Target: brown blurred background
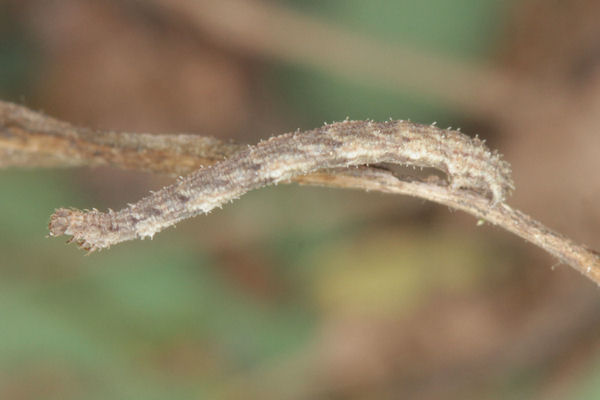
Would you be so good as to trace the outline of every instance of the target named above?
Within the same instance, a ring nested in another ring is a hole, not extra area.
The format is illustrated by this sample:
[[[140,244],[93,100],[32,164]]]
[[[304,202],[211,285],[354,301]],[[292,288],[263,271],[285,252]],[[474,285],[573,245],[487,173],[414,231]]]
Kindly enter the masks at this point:
[[[526,398],[531,399],[595,399],[600,397],[600,291],[596,286],[536,248],[493,226],[477,227],[474,218],[420,200],[374,193],[292,186],[269,188],[248,194],[222,210],[178,225],[148,241],[130,242],[90,256],[56,239],[45,239],[47,218],[56,206],[118,208],[167,183],[173,178],[101,168],[92,170],[0,170],[0,399],[398,399]],[[509,203],[583,244],[600,249],[600,2],[593,0],[551,1],[460,0],[456,1],[316,0],[64,0],[60,1],[4,0],[0,2],[0,96],[73,123],[103,129],[164,133],[195,133],[251,143],[268,136],[346,118],[403,119],[456,127],[484,138],[512,164],[517,188]]]

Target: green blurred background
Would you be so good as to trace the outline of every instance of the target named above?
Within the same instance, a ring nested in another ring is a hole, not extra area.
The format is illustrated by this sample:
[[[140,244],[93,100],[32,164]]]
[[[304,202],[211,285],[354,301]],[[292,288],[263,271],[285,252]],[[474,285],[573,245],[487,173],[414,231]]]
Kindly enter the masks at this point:
[[[218,211],[180,224],[150,240],[126,243],[89,256],[63,240],[46,238],[48,216],[59,206],[118,208],[169,182],[172,178],[102,168],[74,170],[0,170],[0,399],[228,399],[549,398],[594,399],[600,397],[600,298],[596,287],[563,265],[550,268],[556,261],[505,232],[488,226],[478,227],[474,218],[423,201],[389,195],[309,187],[281,186],[253,192]],[[406,91],[284,59],[239,46],[203,25],[198,27],[155,2],[70,0],[58,2],[0,1],[0,97],[77,124],[106,129],[152,132],[191,132],[251,143],[274,134],[347,118],[400,119],[462,127],[465,132],[482,136],[514,164],[524,159],[507,128],[520,125],[506,116],[479,114],[411,87]],[[289,1],[264,3],[382,43],[397,43],[469,65],[494,66],[531,77],[549,69],[545,40],[520,40],[533,35],[529,14],[539,12],[539,36],[554,41],[548,29],[559,15],[570,14],[535,1],[511,2],[498,0],[422,1]],[[558,214],[538,196],[514,198],[516,203],[539,218]],[[598,225],[587,232],[556,217],[552,224],[581,239],[598,238]],[[515,167],[518,191],[527,192],[539,177],[518,174]],[[596,13],[592,2],[577,1],[577,13]],[[542,66],[525,56],[533,52],[547,64]]]

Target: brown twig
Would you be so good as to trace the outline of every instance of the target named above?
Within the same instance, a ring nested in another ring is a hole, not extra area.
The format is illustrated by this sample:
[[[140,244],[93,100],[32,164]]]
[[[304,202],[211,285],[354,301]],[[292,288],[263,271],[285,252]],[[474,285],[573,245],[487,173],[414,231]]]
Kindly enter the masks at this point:
[[[83,128],[77,128],[14,104],[0,102],[0,167],[17,166],[53,166],[110,165],[119,167],[178,174],[189,172],[203,165],[213,164],[238,152],[243,146],[223,143],[217,140],[193,135],[156,135],[109,132],[105,133]],[[489,199],[477,192],[456,189],[442,182],[421,181],[397,177],[391,172],[380,168],[361,167],[357,168],[338,168],[295,177],[293,181],[304,184],[378,191],[387,193],[404,194],[429,200],[465,211],[481,219],[510,231],[547,251],[561,261],[571,266],[596,283],[600,285],[600,255],[552,231],[530,217],[504,203],[491,206]]]
[[[67,167],[111,165],[120,168],[179,175],[186,174],[205,165],[209,165],[229,157],[244,146],[223,142],[214,138],[195,135],[161,135],[108,132],[76,127],[14,104],[0,101],[0,167]]]
[[[466,62],[399,43],[386,43],[357,33],[323,20],[268,1],[252,0],[204,0],[200,1],[178,0],[152,0],[139,5],[145,7],[154,6],[160,10],[160,15],[172,15],[222,45],[252,56],[307,66],[348,78],[353,81],[364,82],[387,89],[412,92],[439,101],[452,108],[465,110],[471,113],[496,116],[515,103],[515,98],[524,98],[534,104],[540,101],[540,88],[532,86],[530,82],[491,66]]]

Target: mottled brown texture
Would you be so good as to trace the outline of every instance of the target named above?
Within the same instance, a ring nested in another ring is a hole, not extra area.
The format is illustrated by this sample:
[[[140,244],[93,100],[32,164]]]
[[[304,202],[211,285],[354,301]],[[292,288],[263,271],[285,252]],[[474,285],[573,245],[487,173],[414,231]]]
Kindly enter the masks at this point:
[[[480,141],[469,138],[457,132],[441,130],[433,127],[400,122],[377,123],[361,122],[346,122],[323,127],[310,132],[283,135],[250,148],[234,144],[223,144],[214,139],[193,135],[156,135],[96,132],[85,128],[77,128],[10,103],[0,102],[0,166],[65,166],[110,164],[119,167],[153,171],[155,155],[162,161],[160,172],[173,173],[184,172],[231,157],[214,168],[206,168],[137,203],[135,213],[128,208],[118,212],[101,213],[95,210],[87,213],[75,210],[60,209],[53,215],[50,228],[53,235],[69,234],[74,229],[89,230],[96,241],[88,244],[83,236],[71,238],[90,250],[118,241],[139,237],[137,230],[120,231],[124,226],[140,228],[144,224],[151,225],[160,212],[163,221],[173,218],[183,207],[190,215],[203,212],[195,201],[204,201],[205,206],[229,188],[227,181],[233,177],[250,177],[251,186],[278,182],[288,178],[297,183],[343,188],[351,188],[414,196],[462,210],[490,223],[500,226],[540,247],[600,285],[600,255],[547,228],[539,222],[501,202],[511,187],[508,166],[497,155],[489,153]],[[352,162],[371,163],[369,156],[360,153],[340,155],[339,151],[356,145],[352,135],[363,136],[361,143],[367,145],[367,151],[377,150],[382,162],[392,157],[392,162],[431,166],[446,171],[452,184],[439,179],[419,180],[415,178],[397,177],[389,170],[363,165],[347,169]],[[424,145],[433,152],[420,159],[406,160],[412,146]],[[250,158],[265,154],[265,148],[283,152],[274,156],[268,164],[249,162]],[[329,161],[318,167],[306,159],[307,151],[315,151]],[[292,145],[299,135],[307,135],[307,142],[303,149]],[[181,209],[164,212],[165,197]],[[281,176],[274,176],[272,167],[278,163],[283,167]],[[200,183],[212,178],[210,189],[198,187]],[[255,177],[259,171],[270,172],[261,181]],[[301,175],[311,168],[317,168],[313,173]],[[387,151],[382,149],[383,142],[391,148]],[[406,145],[400,153],[389,154]],[[240,172],[232,165],[243,165]],[[345,134],[339,129],[356,131]],[[366,135],[361,130],[375,130]],[[318,132],[324,133],[319,140],[316,136]],[[326,154],[330,147],[334,154]],[[233,157],[241,149],[247,150]],[[134,153],[131,143],[136,143]],[[182,153],[184,162],[180,163]]]
[[[501,203],[513,187],[508,164],[487,150],[481,141],[456,132],[400,121],[392,121],[380,123],[368,121],[343,121],[305,132],[291,133],[271,138],[237,153],[229,158],[212,166],[201,169],[117,212],[82,211],[59,209],[51,219],[50,230],[52,235],[69,234],[86,249],[97,250],[126,240],[149,237],[181,220],[205,213],[237,198],[250,190],[288,180],[294,177],[323,169],[355,166],[386,162],[421,167],[436,168],[448,174],[451,190],[470,189],[483,195],[490,194],[493,204]]]
[[[244,147],[231,143],[226,143],[214,138],[188,134],[171,135],[167,134],[120,133],[77,127],[57,120],[15,104],[0,101],[0,167],[20,166],[33,167],[65,167],[110,165],[127,169],[145,170],[150,172],[175,174],[179,175],[188,173],[202,166],[222,160]]]

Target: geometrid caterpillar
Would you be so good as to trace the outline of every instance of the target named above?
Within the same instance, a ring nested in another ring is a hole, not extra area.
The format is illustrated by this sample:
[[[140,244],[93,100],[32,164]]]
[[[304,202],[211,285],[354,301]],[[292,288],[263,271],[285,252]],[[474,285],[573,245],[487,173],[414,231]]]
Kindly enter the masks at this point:
[[[237,153],[225,160],[197,171],[119,211],[100,212],[96,210],[86,211],[60,208],[52,215],[49,226],[51,236],[72,235],[72,240],[91,252],[127,240],[149,237],[181,220],[211,211],[251,190],[288,180],[293,177],[325,169],[381,163],[392,163],[411,166],[435,168],[446,173],[451,190],[471,190],[490,197],[492,205],[500,204],[514,188],[509,164],[502,160],[499,154],[490,152],[481,140],[469,137],[459,132],[401,121],[376,122],[368,121],[345,121],[327,125],[310,131],[290,133],[270,138]]]

